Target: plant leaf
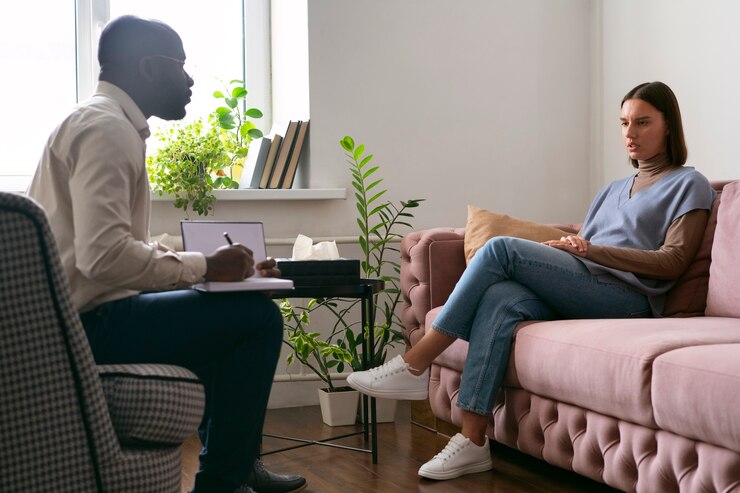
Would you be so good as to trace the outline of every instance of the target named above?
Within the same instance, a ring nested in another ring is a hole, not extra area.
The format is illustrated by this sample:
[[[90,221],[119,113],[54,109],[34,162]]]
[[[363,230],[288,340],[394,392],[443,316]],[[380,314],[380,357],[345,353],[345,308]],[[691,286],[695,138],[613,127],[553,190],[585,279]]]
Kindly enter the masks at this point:
[[[366,191],[368,191],[370,190],[379,184],[384,180],[380,179],[372,183],[366,187]]]
[[[251,118],[256,118],[256,119],[264,117],[263,116],[263,112],[256,108],[249,108],[245,113],[245,115]]]
[[[364,152],[365,147],[364,144],[361,144],[354,150],[353,155],[354,159],[357,161],[359,158]]]
[[[380,168],[377,166],[374,167],[366,171],[362,176],[363,179],[365,179],[377,170]],[[381,180],[382,182],[382,179]]]
[[[340,145],[347,151],[352,152],[355,146],[354,141],[350,136],[346,136],[340,141]]]
[[[232,98],[236,99],[246,97],[247,93],[247,90],[243,87],[239,86],[232,89],[231,94]]]
[[[387,190],[382,190],[379,192],[367,201],[368,204],[372,203],[387,192]],[[378,209],[385,209],[388,207],[388,203],[386,203],[379,207],[381,208]]]

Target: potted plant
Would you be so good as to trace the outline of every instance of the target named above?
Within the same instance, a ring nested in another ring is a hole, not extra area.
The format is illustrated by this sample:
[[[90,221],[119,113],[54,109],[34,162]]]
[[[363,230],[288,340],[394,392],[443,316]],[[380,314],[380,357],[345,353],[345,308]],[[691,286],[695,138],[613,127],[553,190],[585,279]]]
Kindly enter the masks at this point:
[[[215,200],[213,189],[239,188],[239,180],[251,139],[262,137],[262,133],[249,118],[262,118],[262,112],[255,108],[245,109],[247,92],[242,80],[232,80],[224,92],[216,91],[212,94],[222,102],[206,120],[200,118],[189,124],[176,123],[168,129],[154,134],[160,139],[161,145],[154,155],[147,157],[147,170],[153,190],[160,195],[169,194],[174,196],[174,206],[184,210],[187,216],[189,209],[200,215],[207,215],[212,211]]]
[[[400,329],[402,323],[396,312],[397,306],[401,302],[399,248],[395,245],[402,236],[401,229],[412,229],[408,220],[414,217],[410,210],[419,206],[423,199],[401,201],[397,204],[383,199],[388,190],[382,187],[383,179],[375,176],[379,169],[379,165],[370,165],[374,155],[366,154],[364,144],[356,145],[353,138],[346,136],[339,142],[346,154],[352,178],[359,231],[358,241],[362,252],[361,273],[364,278],[379,278],[385,282],[385,288],[375,295],[374,355],[368,366],[373,367],[383,364],[386,360],[388,349],[404,341]],[[341,361],[334,359],[331,367],[341,373],[346,362],[354,371],[362,370],[362,336],[367,337],[369,331],[363,330],[355,315],[360,299],[311,299],[306,307],[295,307],[289,304],[283,305],[288,343],[294,347],[291,337],[295,332],[296,320],[302,320],[305,326],[310,319],[310,313],[316,310],[329,310],[334,318],[334,324],[325,340],[320,340],[317,332],[314,340],[330,346],[314,346],[314,350],[323,350],[328,354],[342,355]],[[379,422],[392,421],[395,413],[396,400],[376,400]],[[325,376],[319,375],[326,382]]]
[[[284,342],[292,349],[286,361],[288,366],[296,359],[315,373],[328,387],[318,389],[323,421],[328,425],[333,426],[349,425],[355,423],[355,415],[359,399],[359,393],[347,386],[336,387],[332,379],[332,371],[342,372],[352,359],[352,354],[343,346],[334,341],[340,334],[336,325],[330,334],[322,339],[318,332],[310,332],[305,329],[310,322],[310,313],[321,305],[325,300],[311,299],[306,307],[295,307],[288,299],[282,299],[279,304],[285,322],[286,338]]]

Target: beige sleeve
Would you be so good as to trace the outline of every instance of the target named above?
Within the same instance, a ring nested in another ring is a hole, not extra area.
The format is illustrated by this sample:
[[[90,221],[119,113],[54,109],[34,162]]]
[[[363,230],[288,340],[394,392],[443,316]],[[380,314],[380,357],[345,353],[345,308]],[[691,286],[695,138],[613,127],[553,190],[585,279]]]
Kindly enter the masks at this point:
[[[86,147],[75,160],[75,168],[69,180],[70,193],[73,198],[73,213],[75,266],[87,279],[106,286],[139,291],[153,291],[173,289],[201,281],[206,274],[206,263],[204,255],[196,252],[175,252],[163,251],[144,241],[136,239],[132,197],[137,186],[143,186],[142,194],[148,194],[147,182],[136,178],[143,173],[141,162],[141,142],[123,137],[132,133],[124,125],[119,133],[110,128],[99,125],[86,135]]]
[[[675,280],[683,273],[693,259],[700,245],[708,221],[709,211],[701,209],[695,209],[674,220],[667,232],[664,244],[657,250],[644,250],[594,245],[590,245],[586,258],[604,266],[630,272],[640,276],[664,280]]]

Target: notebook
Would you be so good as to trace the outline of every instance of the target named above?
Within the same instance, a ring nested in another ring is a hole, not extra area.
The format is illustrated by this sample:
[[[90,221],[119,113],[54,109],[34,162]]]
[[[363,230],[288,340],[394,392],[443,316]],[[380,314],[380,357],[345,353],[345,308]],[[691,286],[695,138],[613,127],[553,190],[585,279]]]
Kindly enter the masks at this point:
[[[197,251],[210,256],[217,248],[228,244],[224,234],[226,232],[233,242],[243,244],[253,252],[255,264],[267,259],[263,226],[261,222],[193,221],[188,221],[182,220],[181,229],[184,251]],[[192,285],[194,289],[211,292],[224,291],[248,291],[253,290],[262,291],[293,289],[293,280],[260,276],[258,271],[254,275],[242,281],[232,282],[205,282]]]

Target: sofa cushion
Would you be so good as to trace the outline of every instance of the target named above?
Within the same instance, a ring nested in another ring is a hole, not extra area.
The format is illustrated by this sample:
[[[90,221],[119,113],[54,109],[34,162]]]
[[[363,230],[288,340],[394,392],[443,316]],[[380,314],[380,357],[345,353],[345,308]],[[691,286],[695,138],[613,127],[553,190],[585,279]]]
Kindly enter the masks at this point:
[[[565,233],[558,228],[530,221],[518,219],[507,215],[493,212],[470,205],[468,205],[468,215],[465,232],[464,244],[465,258],[468,264],[472,259],[476,251],[480,248],[491,238],[497,236],[510,236],[539,242],[561,238]]]
[[[518,381],[522,388],[542,396],[583,407],[611,416],[647,426],[656,426],[651,405],[652,362],[661,355],[682,347],[713,344],[740,343],[740,319],[696,317],[689,318],[576,320],[552,321],[532,323],[518,330],[512,354]]]
[[[664,354],[655,359],[653,370],[652,396],[655,419],[660,428],[691,438],[721,446],[740,453],[740,375],[740,344],[724,344],[681,348]],[[740,320],[736,329],[740,331]]]
[[[740,241],[740,182],[733,182],[724,187],[722,201],[719,207],[717,218],[717,226],[712,247],[712,261],[709,272],[710,273],[708,289],[706,315],[719,316],[740,317],[740,264],[738,256]]]

